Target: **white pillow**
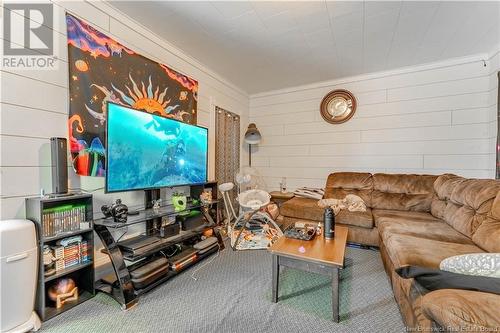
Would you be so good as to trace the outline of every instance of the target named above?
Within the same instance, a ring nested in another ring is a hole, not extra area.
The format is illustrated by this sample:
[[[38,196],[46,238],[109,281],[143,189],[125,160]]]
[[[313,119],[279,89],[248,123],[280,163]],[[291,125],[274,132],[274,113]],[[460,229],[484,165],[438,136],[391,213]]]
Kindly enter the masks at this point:
[[[467,254],[454,256],[444,259],[440,264],[440,269],[446,271],[462,274],[471,275],[493,277],[500,278],[500,253],[476,253],[472,254]]]

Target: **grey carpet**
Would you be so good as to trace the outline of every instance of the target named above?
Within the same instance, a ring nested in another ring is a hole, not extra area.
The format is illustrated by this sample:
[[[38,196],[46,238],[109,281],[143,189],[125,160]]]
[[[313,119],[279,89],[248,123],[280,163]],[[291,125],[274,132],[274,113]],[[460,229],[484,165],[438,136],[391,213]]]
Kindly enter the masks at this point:
[[[374,251],[348,248],[346,268],[342,271],[340,289],[340,310],[341,322],[337,324],[330,320],[331,298],[330,282],[327,277],[289,269],[282,271],[280,282],[280,300],[277,304],[271,303],[271,255],[263,250],[234,252],[228,248],[210,262],[195,273],[196,281],[191,278],[192,272],[205,262],[200,263],[142,297],[136,307],[128,311],[122,311],[114,300],[101,293],[94,298],[43,324],[42,332],[247,332],[404,332],[404,327],[378,252]]]

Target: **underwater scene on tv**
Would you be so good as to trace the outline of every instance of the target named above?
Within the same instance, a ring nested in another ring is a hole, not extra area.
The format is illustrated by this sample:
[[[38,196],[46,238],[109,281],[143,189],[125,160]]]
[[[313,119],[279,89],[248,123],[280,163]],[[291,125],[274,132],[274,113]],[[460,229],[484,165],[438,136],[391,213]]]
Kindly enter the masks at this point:
[[[116,104],[108,103],[107,128],[107,148],[106,189],[109,192],[165,187],[206,182],[207,176],[207,147],[208,133],[207,129],[187,124],[167,118],[121,106]]]

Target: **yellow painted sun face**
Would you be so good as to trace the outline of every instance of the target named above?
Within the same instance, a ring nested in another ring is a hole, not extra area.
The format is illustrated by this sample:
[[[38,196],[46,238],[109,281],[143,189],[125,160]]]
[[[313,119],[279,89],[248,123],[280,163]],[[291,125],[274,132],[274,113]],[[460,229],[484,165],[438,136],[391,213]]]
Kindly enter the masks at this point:
[[[125,84],[126,92],[119,89],[111,83],[112,91],[104,86],[93,84],[89,87],[94,87],[100,90],[105,95],[102,101],[102,113],[97,112],[86,105],[87,110],[95,117],[100,120],[102,125],[105,120],[104,115],[106,114],[107,102],[112,102],[127,106],[153,114],[176,119],[181,121],[185,121],[183,117],[187,112],[180,109],[181,105],[178,103],[174,105],[170,105],[171,99],[166,96],[168,88],[167,86],[161,93],[158,85],[155,90],[150,75],[147,86],[142,80],[138,86],[129,73],[130,85]],[[93,100],[97,101],[97,95],[93,95]],[[74,81],[78,79],[76,76],[73,76]]]
[[[135,102],[132,107],[136,109],[143,110],[149,113],[151,113],[158,114],[163,116],[167,116],[166,112],[164,110],[163,106],[157,100],[146,98],[141,98],[136,101]]]
[[[169,116],[169,111],[174,107],[167,107],[171,100],[166,98],[167,88],[166,88],[160,93],[158,86],[153,93],[153,86],[151,81],[151,77],[149,77],[149,84],[146,86],[141,80],[140,88],[129,73],[129,77],[132,87],[125,85],[126,90],[128,91],[128,95],[122,91],[113,86],[113,89],[119,93],[121,97],[126,103],[134,108],[134,109],[143,110],[149,113],[153,113],[165,116]]]

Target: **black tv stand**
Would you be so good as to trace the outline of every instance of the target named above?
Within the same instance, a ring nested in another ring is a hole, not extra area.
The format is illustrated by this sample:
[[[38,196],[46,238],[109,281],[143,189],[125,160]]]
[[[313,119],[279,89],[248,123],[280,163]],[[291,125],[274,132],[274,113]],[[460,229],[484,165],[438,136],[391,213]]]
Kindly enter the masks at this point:
[[[188,243],[199,238],[205,231],[212,230],[214,235],[218,238],[219,248],[224,248],[222,238],[217,229],[218,221],[218,214],[213,218],[211,212],[214,208],[218,213],[217,182],[212,182],[191,187],[191,196],[196,197],[205,188],[212,188],[212,193],[215,199],[208,205],[202,205],[198,203],[188,203],[185,211],[175,211],[173,205],[168,205],[155,209],[151,208],[151,201],[159,199],[159,193],[145,193],[145,199],[146,209],[139,210],[137,215],[130,215],[125,223],[118,223],[106,218],[94,220],[94,229],[101,240],[104,247],[102,252],[107,254],[111,261],[114,272],[113,276],[108,276],[96,282],[96,289],[106,293],[115,299],[124,311],[137,304],[139,296],[161,284],[181,272],[169,270],[167,274],[151,284],[141,289],[134,288],[130,273],[145,262],[158,256],[160,251],[164,251],[176,244],[183,244],[185,248],[189,248]],[[129,226],[145,223],[146,227],[145,234],[149,236],[158,236],[156,225],[165,216],[172,217],[195,209],[200,210],[205,217],[206,223],[196,228],[183,231],[176,235],[164,238],[143,250],[132,253],[122,251],[120,247],[120,240],[127,231]],[[183,270],[217,251],[217,247],[212,250],[197,256],[195,260],[182,267]],[[113,234],[118,229],[123,230],[120,237],[116,239]]]

